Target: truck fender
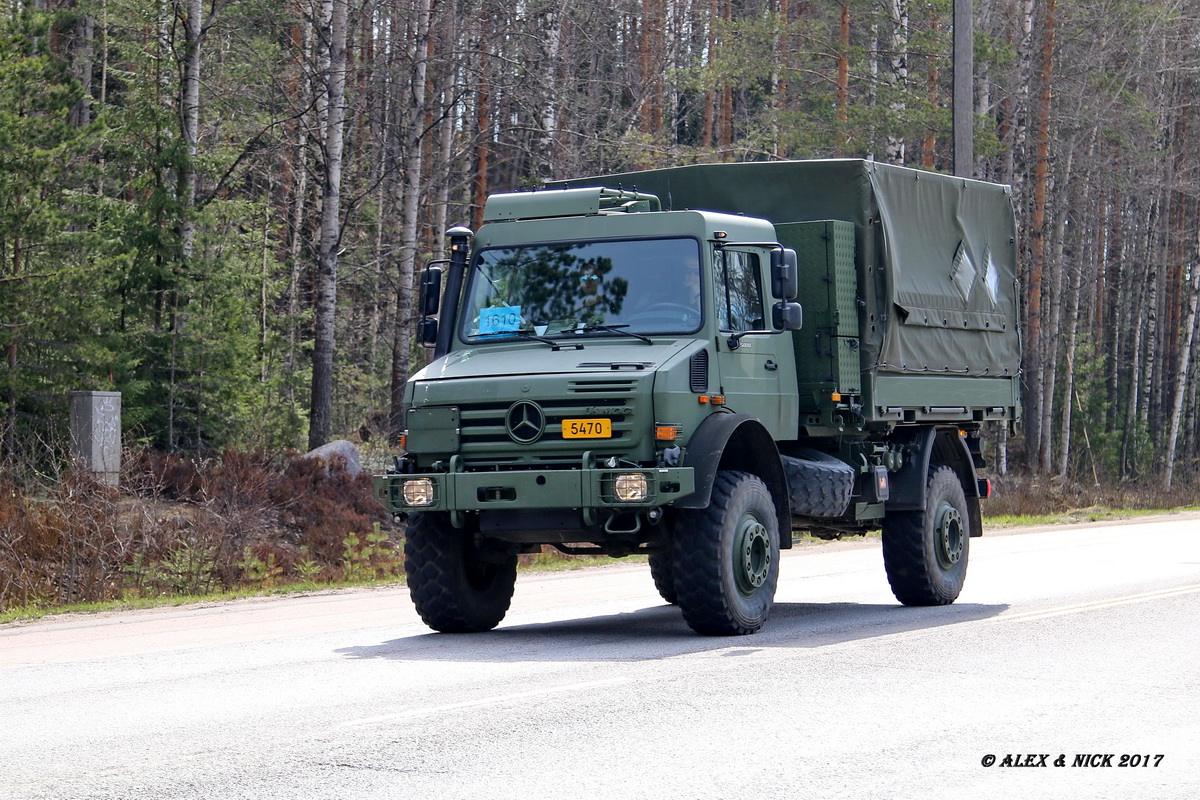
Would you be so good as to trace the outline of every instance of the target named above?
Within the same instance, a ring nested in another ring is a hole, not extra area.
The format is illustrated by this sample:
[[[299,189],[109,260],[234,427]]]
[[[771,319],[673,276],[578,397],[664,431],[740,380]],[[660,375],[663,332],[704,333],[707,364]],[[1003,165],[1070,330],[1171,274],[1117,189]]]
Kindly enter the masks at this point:
[[[716,473],[721,470],[739,470],[751,473],[761,478],[772,495],[778,516],[781,549],[791,549],[791,516],[787,480],[775,441],[757,418],[734,413],[717,413],[709,416],[703,421],[689,441],[685,463],[694,469],[696,492],[675,502],[675,508],[701,509],[709,506]]]
[[[892,443],[909,446],[910,457],[905,459],[904,467],[890,477],[890,496],[886,504],[886,512],[925,510],[927,478],[931,463],[947,466],[955,471],[963,488],[970,516],[971,536],[982,535],[979,488],[973,458],[965,441],[956,428],[939,428],[932,426],[915,427],[898,429],[892,434]]]

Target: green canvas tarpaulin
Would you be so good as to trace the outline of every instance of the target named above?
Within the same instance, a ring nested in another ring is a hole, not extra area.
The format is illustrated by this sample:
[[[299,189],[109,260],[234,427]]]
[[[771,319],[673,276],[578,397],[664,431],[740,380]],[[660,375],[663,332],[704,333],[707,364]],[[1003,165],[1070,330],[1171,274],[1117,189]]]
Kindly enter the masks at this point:
[[[857,159],[806,161],[705,164],[553,182],[548,187],[606,186],[656,194],[666,209],[698,209],[762,217],[776,224],[822,220],[845,220],[855,225],[856,268],[862,305],[859,322],[863,372],[1013,378],[1020,372],[1020,344],[1017,324],[1016,231],[1009,187]]]

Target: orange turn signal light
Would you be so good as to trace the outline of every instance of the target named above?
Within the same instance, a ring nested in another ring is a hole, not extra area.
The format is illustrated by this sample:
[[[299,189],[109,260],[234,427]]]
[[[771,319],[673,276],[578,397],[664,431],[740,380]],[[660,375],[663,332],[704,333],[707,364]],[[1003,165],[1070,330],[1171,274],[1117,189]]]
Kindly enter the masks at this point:
[[[677,424],[666,424],[656,423],[655,428],[655,439],[659,441],[674,441],[680,437],[682,433],[682,426]]]

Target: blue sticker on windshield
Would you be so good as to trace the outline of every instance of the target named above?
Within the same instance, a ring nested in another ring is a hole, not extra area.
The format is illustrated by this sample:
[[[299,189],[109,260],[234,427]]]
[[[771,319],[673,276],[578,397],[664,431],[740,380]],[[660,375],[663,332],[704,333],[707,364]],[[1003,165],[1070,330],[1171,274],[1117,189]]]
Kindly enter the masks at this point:
[[[521,306],[506,306],[508,307],[486,308],[481,310],[479,321],[479,334],[485,334],[507,332],[520,330],[521,312]]]

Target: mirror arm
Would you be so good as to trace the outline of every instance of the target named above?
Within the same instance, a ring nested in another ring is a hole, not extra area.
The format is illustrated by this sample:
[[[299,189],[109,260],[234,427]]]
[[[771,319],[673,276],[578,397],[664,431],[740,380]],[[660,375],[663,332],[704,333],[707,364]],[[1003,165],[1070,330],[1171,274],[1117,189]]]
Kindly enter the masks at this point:
[[[802,306],[795,302],[781,301],[772,307],[773,312],[777,312],[777,316],[773,316],[780,324],[780,329],[742,331],[730,335],[727,340],[727,345],[731,351],[739,349],[741,338],[748,335],[778,335],[802,329],[803,325]]]

